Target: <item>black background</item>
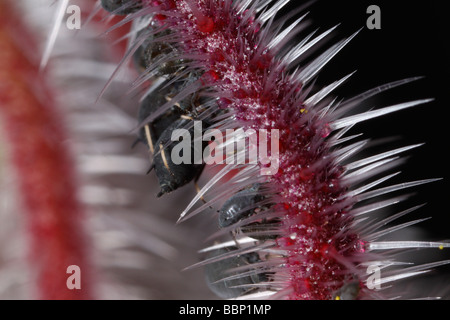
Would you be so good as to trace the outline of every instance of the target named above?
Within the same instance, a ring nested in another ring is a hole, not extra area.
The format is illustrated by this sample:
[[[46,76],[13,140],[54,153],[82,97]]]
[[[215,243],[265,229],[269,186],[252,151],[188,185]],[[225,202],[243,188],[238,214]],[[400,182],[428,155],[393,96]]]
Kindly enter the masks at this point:
[[[419,143],[426,145],[407,153],[410,157],[405,165],[400,166],[402,173],[391,181],[396,183],[431,178],[443,178],[443,180],[415,188],[418,194],[409,202],[410,206],[424,203],[428,204],[419,211],[418,217],[433,217],[419,226],[427,230],[430,240],[439,240],[450,239],[450,213],[448,209],[449,189],[449,167],[448,154],[450,142],[448,109],[450,105],[448,91],[450,68],[449,29],[447,19],[448,12],[444,8],[444,1],[413,2],[409,1],[319,1],[308,7],[312,30],[318,28],[318,34],[337,24],[341,24],[319,52],[323,52],[326,48],[362,28],[361,32],[323,69],[317,80],[318,86],[329,84],[356,70],[357,71],[337,92],[339,97],[348,98],[364,91],[388,82],[423,75],[423,79],[389,91],[367,101],[368,107],[377,108],[403,102],[427,98],[435,98],[433,102],[362,123],[356,126],[355,133],[364,133],[363,138],[380,138],[394,136],[400,138],[391,144],[380,146],[385,151],[395,147]],[[369,30],[366,26],[366,22],[370,15],[365,12],[370,5],[378,5],[381,10],[381,30]],[[305,2],[293,1],[286,9],[286,13]]]

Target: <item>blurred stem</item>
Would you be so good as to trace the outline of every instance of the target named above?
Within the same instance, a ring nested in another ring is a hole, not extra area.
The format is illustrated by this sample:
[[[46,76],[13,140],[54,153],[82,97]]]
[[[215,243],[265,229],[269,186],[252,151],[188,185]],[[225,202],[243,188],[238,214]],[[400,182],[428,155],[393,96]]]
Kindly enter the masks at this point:
[[[83,229],[83,209],[77,199],[77,187],[72,160],[68,151],[62,117],[56,105],[51,91],[46,83],[45,75],[38,72],[38,61],[33,61],[32,55],[40,51],[33,44],[33,36],[21,22],[21,16],[12,10],[13,1],[0,1],[0,117],[5,138],[9,145],[9,159],[15,171],[20,197],[20,203],[26,213],[28,247],[31,261],[30,269],[36,281],[36,290],[40,299],[91,299],[91,282],[86,252],[86,239]],[[80,267],[81,290],[67,288],[66,282],[71,273],[66,273],[69,265],[76,265]]]

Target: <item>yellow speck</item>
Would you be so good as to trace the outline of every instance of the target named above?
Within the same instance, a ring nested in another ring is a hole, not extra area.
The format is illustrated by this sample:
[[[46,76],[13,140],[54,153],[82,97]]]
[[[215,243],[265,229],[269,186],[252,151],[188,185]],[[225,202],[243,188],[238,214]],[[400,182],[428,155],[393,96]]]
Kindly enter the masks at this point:
[[[340,296],[336,296],[335,299],[336,300],[340,300]]]
[[[443,250],[444,248],[443,244],[442,246],[441,244],[439,247],[440,250]]]
[[[304,108],[300,109],[300,111],[303,115],[303,113],[307,114],[308,112],[309,111],[305,109],[307,108]]]

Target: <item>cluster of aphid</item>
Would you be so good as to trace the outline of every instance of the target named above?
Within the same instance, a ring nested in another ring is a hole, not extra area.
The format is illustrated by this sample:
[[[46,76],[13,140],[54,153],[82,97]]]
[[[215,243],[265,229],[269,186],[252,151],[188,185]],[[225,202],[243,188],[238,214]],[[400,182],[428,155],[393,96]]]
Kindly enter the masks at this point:
[[[153,157],[151,170],[154,169],[158,178],[161,190],[157,197],[175,190],[193,180],[197,181],[204,167],[204,164],[195,164],[194,157],[190,163],[174,164],[171,158],[172,149],[174,145],[171,140],[172,132],[176,129],[186,128],[193,135],[193,121],[200,119],[204,101],[195,92],[175,103],[172,108],[152,121],[146,124],[140,129],[138,140],[147,145]],[[138,118],[140,123],[144,121],[166,103],[175,97],[183,88],[199,79],[200,73],[184,69],[182,60],[169,60],[176,49],[168,43],[158,42],[158,38],[171,34],[167,31],[163,31],[148,37],[134,54],[133,59],[138,70],[144,73],[149,73],[156,78],[162,79],[162,81],[156,81],[156,85],[151,88],[152,92],[147,92],[140,105]],[[140,32],[145,36],[147,32]],[[194,155],[194,148],[190,154]],[[167,81],[174,78],[176,81]],[[153,25],[158,22],[153,21]]]
[[[175,190],[199,178],[206,163],[196,160],[176,165],[171,156],[175,146],[172,140],[173,130],[184,128],[192,135],[197,120],[207,124],[202,133],[210,128],[233,129],[239,125],[257,130],[279,128],[280,153],[278,172],[270,177],[258,175],[264,164],[245,167],[227,164],[201,189],[181,215],[179,221],[192,217],[220,199],[226,199],[218,213],[219,230],[213,237],[232,236],[201,251],[208,256],[195,266],[204,266],[209,287],[220,297],[231,298],[254,293],[253,297],[270,296],[298,299],[356,299],[382,296],[362,283],[367,277],[364,268],[373,263],[383,268],[402,265],[370,251],[417,248],[448,248],[448,243],[417,241],[375,241],[380,237],[418,222],[414,221],[377,231],[386,224],[414,210],[406,210],[371,225],[363,222],[366,218],[358,216],[403,201],[403,196],[355,207],[357,203],[436,180],[432,179],[411,182],[369,190],[398,174],[391,174],[374,181],[370,179],[403,162],[395,156],[419,145],[408,146],[347,163],[351,157],[369,144],[367,139],[347,146],[335,147],[359,136],[343,137],[354,124],[431,101],[424,99],[349,115],[361,102],[381,92],[418,79],[412,78],[386,84],[344,101],[330,98],[329,94],[349,78],[351,74],[310,95],[316,75],[356,34],[338,42],[305,66],[297,65],[306,52],[335,29],[329,29],[310,41],[314,33],[287,51],[283,47],[300,29],[301,17],[280,32],[282,26],[299,11],[295,11],[275,23],[274,16],[289,0],[249,0],[240,2],[229,0],[179,0],[102,0],[103,7],[113,14],[130,15],[123,21],[133,21],[129,52],[141,74],[135,86],[148,83],[139,112],[139,140],[148,146],[152,155],[152,166],[158,178],[161,190],[158,196]],[[450,261],[438,262],[384,272],[383,284],[418,275]],[[212,199],[195,210],[191,210],[196,202],[235,169],[239,169],[228,181],[208,194]],[[211,142],[202,137],[202,150]],[[196,154],[196,141],[191,146],[191,156]],[[241,156],[240,151],[232,155]]]
[[[226,111],[215,108],[209,108],[214,111],[206,111],[212,104],[217,104],[213,99],[208,100],[196,91],[177,102],[169,110],[146,123],[147,119],[163,105],[172,99],[184,88],[201,78],[202,74],[197,70],[190,70],[183,59],[174,59],[177,48],[162,40],[166,37],[170,37],[170,31],[161,27],[157,19],[153,19],[149,25],[137,33],[137,38],[142,40],[133,55],[133,62],[139,72],[152,79],[155,84],[145,93],[139,108],[138,121],[144,126],[139,130],[137,142],[141,142],[148,146],[152,160],[151,170],[155,170],[160,186],[158,197],[182,187],[192,181],[196,184],[206,164],[195,164],[193,158],[191,163],[174,164],[171,158],[171,154],[174,144],[171,140],[172,132],[177,129],[184,128],[193,136],[193,120],[201,120],[207,125],[217,121],[218,116]],[[208,258],[229,254],[241,247],[238,240],[237,233],[242,237],[250,237],[256,241],[264,241],[276,238],[275,228],[279,223],[276,218],[266,218],[252,217],[274,206],[264,195],[267,191],[262,183],[255,183],[233,195],[225,202],[219,211],[218,226],[231,235],[235,245],[216,249],[209,253]],[[234,270],[260,263],[263,259],[270,258],[270,254],[262,257],[258,253],[250,252],[230,256],[230,258],[206,264],[205,269],[207,283],[213,292],[223,298],[232,298],[253,292],[254,288],[249,289],[249,286],[270,281],[271,272],[261,270],[242,275]],[[123,0],[102,0],[103,7],[110,12],[116,14],[130,14],[140,9],[136,2]],[[202,147],[206,147],[207,143],[203,142]],[[194,155],[194,148],[190,154]]]

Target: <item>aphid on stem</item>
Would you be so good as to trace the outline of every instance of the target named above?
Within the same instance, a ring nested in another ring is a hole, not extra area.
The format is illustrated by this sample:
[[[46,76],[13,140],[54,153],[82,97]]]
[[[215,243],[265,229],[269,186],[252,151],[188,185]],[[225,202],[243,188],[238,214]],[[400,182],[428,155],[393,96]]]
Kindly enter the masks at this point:
[[[331,95],[353,75],[345,76],[317,90],[314,82],[325,66],[357,36],[358,32],[338,41],[311,58],[306,55],[334,31],[334,26],[318,35],[314,31],[298,44],[291,41],[303,31],[305,15],[291,22],[292,16],[281,17],[277,16],[289,1],[178,0],[166,5],[159,1],[141,2],[143,10],[131,15],[131,19],[147,14],[170,32],[170,41],[174,55],[166,61],[183,61],[187,72],[197,71],[202,75],[198,80],[179,91],[173,99],[162,104],[159,110],[141,121],[140,128],[164,114],[180,101],[194,92],[204,99],[205,103],[216,101],[223,112],[213,125],[229,128],[278,129],[280,133],[279,171],[271,176],[258,175],[257,166],[226,165],[209,181],[181,214],[180,220],[185,220],[201,212],[193,207],[202,196],[209,195],[211,205],[219,203],[224,196],[231,198],[257,184],[269,185],[274,192],[263,197],[273,205],[260,212],[241,210],[247,218],[277,220],[273,230],[255,232],[265,237],[256,237],[254,245],[224,253],[223,259],[272,250],[278,258],[265,260],[265,270],[273,274],[273,281],[261,286],[257,283],[249,289],[263,291],[273,298],[302,299],[332,299],[337,297],[364,298],[389,297],[395,293],[380,293],[364,288],[365,269],[361,266],[378,263],[388,270],[381,283],[389,283],[421,274],[433,267],[449,264],[447,260],[411,267],[389,263],[392,258],[377,252],[402,249],[436,247],[445,248],[450,246],[445,242],[404,241],[378,242],[379,238],[422,221],[418,220],[379,230],[396,218],[410,212],[402,212],[390,218],[375,218],[374,225],[366,226],[367,213],[396,204],[405,198],[399,195],[387,201],[383,196],[437,180],[426,179],[385,186],[385,182],[394,178],[398,173],[387,173],[403,162],[397,155],[418,145],[413,145],[382,152],[369,156],[361,156],[373,143],[370,139],[352,142],[358,135],[345,136],[359,123],[421,105],[431,103],[434,99],[424,98],[365,111],[358,108],[377,94],[417,81],[419,77],[403,79],[379,86],[348,99],[339,100]],[[197,266],[220,263],[221,257],[202,261]],[[249,209],[255,209],[261,201],[250,199]],[[176,79],[181,76],[169,72],[166,77]],[[230,209],[227,203],[222,218]],[[248,276],[245,270],[241,272],[242,277]],[[232,214],[232,220],[241,216]]]

